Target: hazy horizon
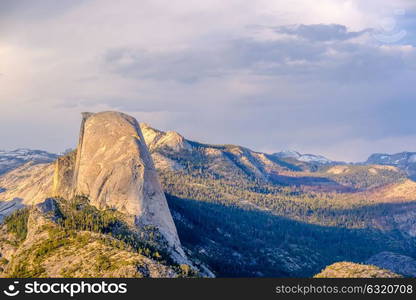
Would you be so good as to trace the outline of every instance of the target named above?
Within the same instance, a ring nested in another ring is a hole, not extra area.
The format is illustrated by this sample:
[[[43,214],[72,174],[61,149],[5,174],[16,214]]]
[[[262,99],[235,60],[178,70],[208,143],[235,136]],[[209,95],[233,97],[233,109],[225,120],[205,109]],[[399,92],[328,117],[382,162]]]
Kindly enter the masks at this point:
[[[5,149],[6,148],[0,148],[0,151],[13,151],[21,149],[35,150],[46,151],[55,154],[60,154],[73,149],[77,147],[76,143],[71,147],[67,148],[61,151],[51,151],[46,149],[25,147],[23,145],[22,147]],[[406,150],[393,153],[381,152],[375,152],[371,153],[364,159],[360,161],[354,161],[338,160],[340,162],[355,163],[364,162],[370,155],[375,154],[395,154],[405,152],[416,152],[416,151]],[[303,152],[296,149],[280,149],[275,151],[269,152],[265,151],[264,153],[271,154],[287,151],[295,151],[301,154],[306,155],[310,154],[315,155],[322,155],[322,153]],[[210,143],[209,141],[194,139],[194,140],[184,136],[186,139],[205,144],[218,145],[222,145],[227,143],[215,144],[217,143]],[[240,144],[235,146],[241,146],[249,149],[253,151],[264,152],[262,151],[248,147]],[[151,127],[158,130],[162,130],[162,129],[154,127],[150,124],[146,123]],[[337,161],[337,159],[333,159],[332,157],[325,157],[333,161]],[[166,129],[162,131],[169,131],[169,129]],[[76,138],[76,142],[78,142],[78,138]],[[177,133],[181,134],[180,132]]]
[[[82,111],[119,110],[162,130],[174,130],[189,139],[212,144],[234,144],[267,153],[289,150],[322,155],[334,160],[347,161],[364,161],[371,153],[395,153],[416,150],[416,129],[414,125],[416,62],[416,4],[413,0],[386,1],[331,0],[259,1],[236,0],[226,1],[126,1],[117,2],[104,0],[42,1],[5,0],[0,2],[0,140],[0,149],[9,150],[20,148],[40,149],[57,153],[76,146]]]

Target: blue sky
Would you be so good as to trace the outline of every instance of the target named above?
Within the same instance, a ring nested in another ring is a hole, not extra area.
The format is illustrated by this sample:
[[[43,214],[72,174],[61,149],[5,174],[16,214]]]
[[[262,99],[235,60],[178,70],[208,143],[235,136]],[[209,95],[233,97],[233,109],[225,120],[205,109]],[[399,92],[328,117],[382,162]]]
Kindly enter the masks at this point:
[[[160,129],[178,131],[187,137],[209,143],[230,143],[243,145],[258,151],[273,152],[288,149],[321,154],[337,160],[359,161],[376,152],[416,151],[416,128],[414,118],[416,106],[416,3],[412,0],[389,1],[385,0],[354,1],[332,0],[227,0],[188,1],[183,0],[63,1],[42,0],[36,1],[2,0],[0,4],[0,149],[27,147],[59,152],[76,144],[81,111],[121,110]]]

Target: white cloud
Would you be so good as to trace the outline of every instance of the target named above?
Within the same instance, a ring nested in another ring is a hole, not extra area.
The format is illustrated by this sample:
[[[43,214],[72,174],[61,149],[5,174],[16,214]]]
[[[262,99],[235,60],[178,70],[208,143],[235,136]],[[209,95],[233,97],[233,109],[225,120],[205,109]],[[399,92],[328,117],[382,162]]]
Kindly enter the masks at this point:
[[[378,27],[383,18],[394,15],[398,7],[411,15],[415,8],[414,1],[371,0],[367,1],[320,0],[252,1],[247,0],[175,1],[160,0],[144,1],[16,1],[3,0],[0,6],[0,109],[2,113],[0,125],[8,130],[0,132],[1,148],[36,147],[60,151],[76,143],[78,112],[85,110],[118,109],[131,113],[148,122],[166,129],[177,129],[194,138],[215,142],[239,143],[254,148],[275,149],[296,146],[302,151],[311,152],[328,142],[335,156],[337,149],[343,149],[345,140],[361,139],[369,141],[379,138],[378,125],[390,136],[403,135],[403,141],[412,136],[397,119],[387,121],[382,108],[398,99],[407,99],[414,94],[414,85],[410,84],[415,69],[415,48],[411,43],[383,45],[364,30]],[[367,155],[377,144],[363,143],[359,154],[350,155],[358,158]],[[383,122],[396,123],[395,130],[383,129]],[[282,27],[295,24],[300,25],[282,33]],[[43,125],[47,127],[45,134],[39,134]],[[360,123],[368,124],[366,131]]]

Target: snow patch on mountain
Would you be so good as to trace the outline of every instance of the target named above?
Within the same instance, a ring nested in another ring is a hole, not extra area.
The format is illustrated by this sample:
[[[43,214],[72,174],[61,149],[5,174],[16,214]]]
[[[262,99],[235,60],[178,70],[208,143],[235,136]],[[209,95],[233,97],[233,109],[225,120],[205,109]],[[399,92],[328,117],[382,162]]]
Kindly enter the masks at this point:
[[[57,159],[58,155],[44,151],[40,150],[22,149],[15,149],[17,150],[8,151],[0,150],[0,174],[2,174],[17,168],[24,164],[28,162],[41,163],[48,163],[53,161]]]
[[[273,154],[275,156],[279,158],[292,158],[303,162],[312,163],[329,164],[333,163],[333,161],[328,159],[325,157],[320,155],[308,154],[302,154],[296,151],[290,150],[287,150]]]

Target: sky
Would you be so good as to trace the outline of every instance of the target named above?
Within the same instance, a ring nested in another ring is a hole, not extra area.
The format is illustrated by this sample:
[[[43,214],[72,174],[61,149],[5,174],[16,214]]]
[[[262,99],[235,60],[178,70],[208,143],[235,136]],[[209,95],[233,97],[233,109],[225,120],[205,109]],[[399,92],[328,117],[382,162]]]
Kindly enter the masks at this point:
[[[271,153],[289,149],[307,153],[321,154],[335,160],[363,161],[372,153],[391,153],[416,150],[416,1],[412,0],[226,0],[123,0],[119,1],[97,0],[0,0],[0,149],[34,148],[58,153],[76,146],[82,111],[119,110],[162,130],[175,130],[190,139],[208,143],[242,145],[254,150]]]

